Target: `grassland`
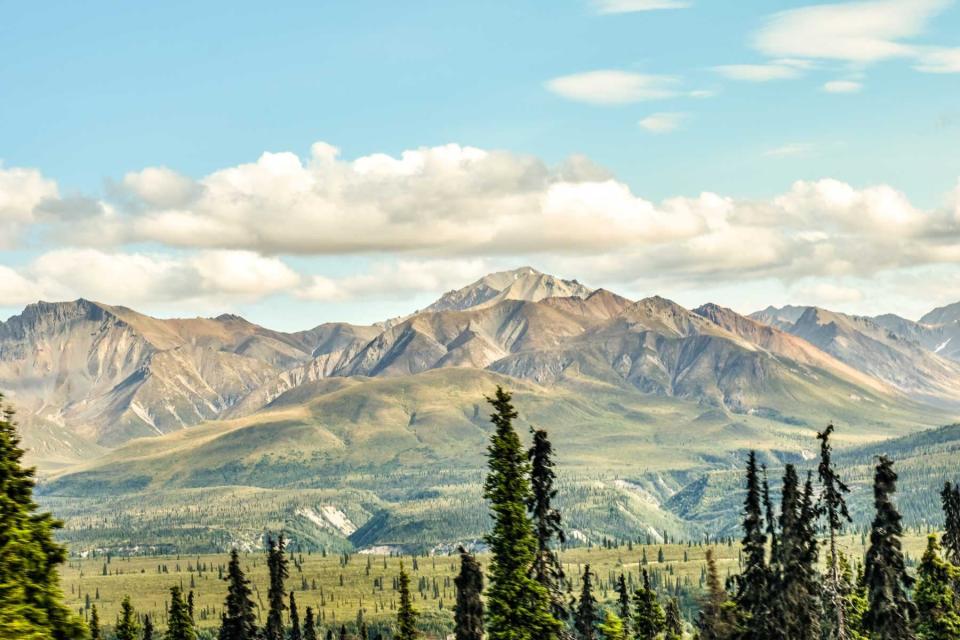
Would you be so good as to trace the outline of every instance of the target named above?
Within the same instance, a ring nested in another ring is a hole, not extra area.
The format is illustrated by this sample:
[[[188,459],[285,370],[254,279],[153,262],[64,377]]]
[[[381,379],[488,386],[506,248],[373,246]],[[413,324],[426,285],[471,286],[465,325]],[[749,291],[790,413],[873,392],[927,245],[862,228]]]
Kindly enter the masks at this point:
[[[460,567],[457,555],[409,556],[389,556],[373,554],[329,555],[314,553],[292,553],[288,588],[294,591],[301,617],[306,607],[313,607],[323,625],[333,629],[345,624],[352,630],[360,610],[373,630],[394,620],[397,597],[393,582],[402,564],[412,575],[415,605],[421,613],[425,633],[440,638],[452,625],[455,596],[453,581]],[[162,629],[170,586],[179,585],[194,592],[197,625],[209,630],[217,627],[227,584],[218,577],[229,561],[226,554],[72,559],[61,575],[69,605],[84,615],[88,604],[97,606],[102,621],[109,625],[115,618],[123,597],[130,594],[134,607],[141,613],[150,615]],[[679,595],[684,616],[693,621],[705,571],[706,544],[635,545],[611,548],[583,547],[565,550],[561,556],[574,593],[578,592],[584,566],[589,563],[596,579],[599,600],[608,604],[615,598],[614,581],[622,571],[632,585],[638,584],[641,568],[649,571],[662,597]],[[266,602],[266,564],[262,552],[242,553],[242,563],[253,584],[255,601]],[[714,546],[721,577],[739,572],[739,545],[723,542]],[[926,538],[915,531],[905,538],[905,548],[910,565],[921,556]],[[860,559],[864,550],[861,536],[848,536],[841,542],[847,556]],[[489,558],[481,553],[480,560],[485,565]]]

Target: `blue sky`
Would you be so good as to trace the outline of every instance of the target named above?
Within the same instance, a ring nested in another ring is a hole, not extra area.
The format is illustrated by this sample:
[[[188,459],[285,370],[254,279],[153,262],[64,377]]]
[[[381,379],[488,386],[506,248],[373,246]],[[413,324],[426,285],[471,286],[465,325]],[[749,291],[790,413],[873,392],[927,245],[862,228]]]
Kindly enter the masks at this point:
[[[887,309],[910,316],[960,297],[957,191],[960,163],[960,5],[944,0],[879,0],[853,3],[579,0],[570,2],[294,3],[42,3],[0,2],[0,188],[0,227],[5,233],[0,309],[9,315],[36,297],[83,295],[168,315],[238,311],[271,326],[293,329],[332,319],[371,321],[410,310],[487,270],[528,264],[637,296],[658,292],[688,305],[712,299],[745,311],[761,303],[809,302],[869,313]],[[301,160],[308,191],[325,194],[285,221],[291,198],[270,168],[271,183],[247,173],[233,195],[208,184],[210,176],[258,161],[264,152],[291,153]],[[461,214],[474,237],[487,207],[499,234],[465,243],[338,239],[337,214],[369,223],[351,236],[403,234],[395,226],[416,219],[424,237],[444,237],[444,226]],[[444,154],[439,171],[386,169],[389,179],[373,179],[359,158],[450,146],[462,151]],[[311,148],[318,140],[333,146],[345,181],[377,203],[338,200]],[[506,232],[529,233],[556,222],[573,236],[513,243]],[[630,242],[585,241],[577,226],[592,220]],[[263,237],[263,228],[299,223],[307,240]],[[198,220],[248,231],[196,239]],[[207,274],[226,265],[238,268],[244,287]],[[530,208],[564,195],[563,204],[521,223]],[[723,215],[702,203],[704,192],[731,202]],[[130,286],[109,287],[103,280],[117,270],[131,274]],[[425,213],[457,187],[459,196],[442,214]],[[232,211],[228,203],[256,192],[250,210]],[[740,261],[712,256],[740,251],[764,254]],[[581,168],[573,179],[563,167],[572,155]],[[140,175],[146,168],[163,168],[168,174]],[[479,160],[463,148],[496,155]],[[938,282],[919,291],[916,282]]]

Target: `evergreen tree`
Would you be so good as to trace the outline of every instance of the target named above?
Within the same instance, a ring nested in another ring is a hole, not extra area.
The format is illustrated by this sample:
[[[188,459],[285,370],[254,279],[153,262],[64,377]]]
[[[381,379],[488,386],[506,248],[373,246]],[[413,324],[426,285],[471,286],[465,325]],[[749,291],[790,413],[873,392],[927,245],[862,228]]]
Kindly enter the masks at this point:
[[[267,640],[284,640],[283,623],[283,612],[286,608],[285,599],[286,594],[284,581],[289,577],[288,566],[285,550],[285,541],[282,532],[276,542],[268,536],[267,555],[268,573],[269,577],[268,600],[269,611],[264,635]]]
[[[168,612],[167,630],[165,636],[165,640],[196,640],[196,635],[192,621],[190,618],[187,604],[183,597],[182,591],[179,586],[173,586],[170,590],[171,597]]]
[[[581,591],[575,617],[574,627],[580,640],[596,640],[595,630],[598,622],[597,600],[593,594],[593,582],[589,564],[586,564],[581,583]]]
[[[706,552],[706,558],[707,570],[706,575],[707,593],[697,620],[698,636],[700,640],[730,640],[737,637],[739,629],[735,604],[729,600],[728,595],[721,583],[714,555],[713,550],[708,548]]]
[[[462,547],[459,548],[461,561],[460,572],[454,581],[456,588],[455,629],[455,640],[483,640],[483,603],[481,597],[483,589],[483,572],[477,560]]]
[[[533,565],[532,576],[549,592],[552,614],[559,620],[566,620],[568,615],[563,589],[565,578],[561,562],[554,548],[554,541],[561,544],[565,542],[565,535],[562,528],[560,512],[552,506],[556,495],[554,485],[556,478],[554,466],[552,445],[545,430],[536,430],[531,427],[532,445],[528,452],[528,460],[530,464],[530,479],[531,493],[527,500],[528,509],[532,517],[537,543],[537,549]]]
[[[153,625],[152,620],[149,615],[145,615],[144,619],[142,640],[153,640],[154,629]]]
[[[628,637],[629,633],[628,627],[631,616],[631,611],[630,596],[625,576],[622,572],[617,580],[618,608],[618,616],[624,627],[624,635]]]
[[[304,622],[303,635],[304,640],[318,640],[316,630],[316,622],[312,607],[307,607],[306,609]]]
[[[13,410],[1,404],[4,396],[0,395],[0,637],[27,640],[70,640],[86,636],[84,625],[64,604],[57,571],[66,558],[65,548],[56,542],[53,533],[63,525],[48,514],[37,513],[38,506],[33,499],[35,470],[22,465],[23,452],[13,419]]]
[[[246,577],[240,564],[239,552],[234,548],[231,552],[225,579],[228,585],[223,610],[222,623],[220,636],[221,640],[256,640],[257,634],[256,615],[254,611],[256,606],[252,599],[252,591],[250,587],[250,582]]]
[[[98,612],[96,605],[92,605],[90,615],[88,626],[91,640],[99,640],[102,638]]]
[[[410,580],[401,563],[400,573],[398,581],[400,600],[397,616],[397,629],[393,640],[415,640],[419,635],[416,628],[417,613],[412,604],[410,589]]]
[[[670,598],[667,603],[665,615],[665,631],[664,640],[681,640],[683,635],[683,622],[679,602],[677,598]]]
[[[844,497],[849,492],[849,488],[837,475],[832,462],[832,447],[829,440],[835,426],[831,424],[816,436],[820,443],[820,460],[818,468],[818,476],[822,489],[819,500],[819,513],[826,517],[829,550],[828,567],[824,588],[824,596],[825,612],[823,630],[823,640],[849,640],[850,636],[846,619],[845,602],[841,581],[839,555],[837,544],[837,538],[845,522],[852,522]]]
[[[768,568],[766,562],[766,539],[761,508],[761,488],[755,452],[750,451],[747,467],[747,494],[744,501],[743,522],[744,536],[742,540],[742,549],[744,557],[744,566],[738,582],[737,604],[741,613],[746,618],[747,630],[744,640],[768,640],[776,637],[777,626],[772,619],[769,592]]]
[[[623,619],[611,610],[607,610],[605,614],[604,620],[598,627],[602,638],[605,640],[626,640],[627,636]]]
[[[290,627],[289,640],[303,640],[301,630],[299,617],[296,604],[295,596],[292,590],[289,595]]]
[[[139,640],[140,628],[139,622],[136,614],[132,606],[129,596],[125,596],[121,603],[121,612],[117,620],[114,632],[116,640]]]
[[[486,538],[491,550],[490,583],[487,593],[486,617],[490,640],[549,640],[555,637],[561,626],[552,614],[549,592],[530,575],[536,557],[537,543],[532,524],[527,515],[527,503],[531,495],[528,477],[529,469],[525,453],[512,423],[517,416],[509,393],[498,387],[494,398],[488,398],[494,409],[491,419],[495,427],[488,450],[489,471],[484,486],[484,496],[490,503],[493,526]]]
[[[665,613],[658,601],[656,593],[651,587],[647,570],[642,570],[642,586],[636,590],[634,597],[634,612],[633,629],[637,640],[654,640],[665,628]]]
[[[956,566],[960,566],[960,484],[956,485],[946,482],[942,491],[941,496],[945,520],[944,525],[943,546],[947,560]]]
[[[868,592],[869,606],[863,617],[864,628],[877,640],[911,640],[914,636],[911,629],[913,607],[906,593],[913,582],[906,572],[901,542],[902,531],[901,516],[893,503],[892,496],[896,491],[897,474],[892,469],[893,462],[885,456],[881,456],[875,470],[874,487],[874,502],[876,514],[871,526],[870,543],[865,560],[865,580]]]
[[[954,586],[960,573],[955,566],[939,557],[940,548],[935,535],[931,534],[928,538],[928,544],[917,572],[918,578],[914,596],[917,609],[916,628],[918,637],[924,640],[960,640],[960,612],[958,608],[957,594],[954,590]]]
[[[812,640],[819,636],[819,613],[820,593],[816,585],[816,556],[817,550],[814,526],[815,519],[812,492],[812,480],[808,479],[802,496],[799,487],[799,481],[793,464],[788,464],[784,471],[780,524],[780,548],[781,582],[775,593],[777,601],[776,616],[780,623],[775,631],[778,636],[793,640]]]

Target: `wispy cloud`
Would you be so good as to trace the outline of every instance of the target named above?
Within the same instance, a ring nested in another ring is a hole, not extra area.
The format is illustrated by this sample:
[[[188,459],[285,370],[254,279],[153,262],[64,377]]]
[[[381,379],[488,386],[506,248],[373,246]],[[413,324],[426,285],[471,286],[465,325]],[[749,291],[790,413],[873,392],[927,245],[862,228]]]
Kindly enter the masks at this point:
[[[682,0],[594,0],[593,4],[597,12],[603,14],[614,14],[640,12],[659,10],[684,9],[692,6],[693,2]]]
[[[798,157],[810,155],[815,149],[815,145],[808,143],[790,143],[766,151],[763,155],[766,157]]]
[[[720,65],[713,69],[723,76],[735,80],[753,82],[765,82],[795,78],[801,74],[803,68],[797,65],[780,63],[771,63],[769,64],[746,64]]]
[[[677,130],[687,118],[686,113],[666,112],[652,114],[640,120],[639,125],[644,129],[652,133],[659,134],[668,133]]]
[[[555,78],[547,82],[546,86],[550,91],[568,99],[597,105],[615,105],[669,98],[678,95],[679,78],[671,76],[643,74],[616,70],[597,70],[589,72],[568,75]]]
[[[835,80],[826,82],[823,86],[823,90],[828,93],[847,94],[860,92],[863,88],[863,84],[857,81],[843,80]]]

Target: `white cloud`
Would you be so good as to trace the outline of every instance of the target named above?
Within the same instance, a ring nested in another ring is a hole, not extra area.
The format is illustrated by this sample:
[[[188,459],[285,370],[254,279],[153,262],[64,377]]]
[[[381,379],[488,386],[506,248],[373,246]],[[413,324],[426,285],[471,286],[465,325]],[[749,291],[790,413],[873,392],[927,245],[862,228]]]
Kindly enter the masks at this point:
[[[680,113],[661,112],[652,114],[640,120],[639,125],[644,129],[650,132],[659,134],[672,132],[678,129],[686,118],[686,114]]]
[[[296,291],[295,295],[302,299],[325,301],[349,300],[367,296],[399,298],[407,298],[415,294],[440,292],[461,287],[466,283],[475,280],[493,269],[485,259],[453,259],[411,260],[401,259],[392,262],[382,261],[372,266],[367,272],[338,278],[315,275],[310,278],[306,285]]]
[[[780,63],[772,63],[768,64],[746,64],[720,65],[713,69],[725,77],[735,80],[753,82],[764,82],[796,78],[801,74],[801,67],[797,65]]]
[[[863,84],[855,81],[841,80],[827,81],[823,86],[823,90],[828,93],[847,94],[860,92],[863,88]]]
[[[931,73],[960,73],[960,48],[930,48],[921,51],[916,68],[922,72]]]
[[[684,9],[692,6],[692,2],[683,0],[594,0],[594,5],[597,11],[602,14],[613,14],[650,11],[655,10]]]
[[[792,297],[799,303],[825,307],[833,307],[863,301],[864,293],[859,288],[828,282],[802,282],[792,289]]]
[[[187,205],[199,192],[199,186],[192,180],[165,167],[151,167],[138,172],[127,173],[121,184],[146,204],[158,207],[175,207]]]
[[[36,210],[40,204],[58,197],[58,190],[55,182],[46,178],[36,169],[14,168],[5,168],[0,164],[0,248],[13,246],[17,237],[25,227],[35,219]]]
[[[772,57],[790,57],[839,60],[860,63],[869,63],[891,58],[916,55],[916,48],[907,41],[923,32],[930,19],[950,4],[948,0],[874,0],[869,1],[816,5],[783,11],[773,15],[754,37],[754,44],[758,50]]]
[[[547,82],[546,87],[554,93],[571,100],[600,105],[616,105],[676,97],[679,80],[671,76],[642,74],[617,70],[599,70],[558,77]]]

